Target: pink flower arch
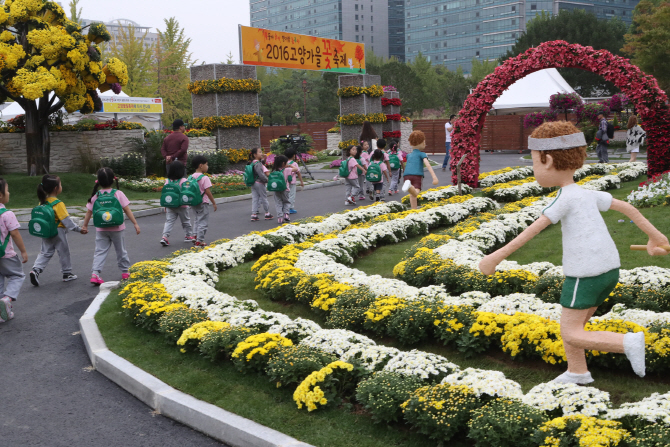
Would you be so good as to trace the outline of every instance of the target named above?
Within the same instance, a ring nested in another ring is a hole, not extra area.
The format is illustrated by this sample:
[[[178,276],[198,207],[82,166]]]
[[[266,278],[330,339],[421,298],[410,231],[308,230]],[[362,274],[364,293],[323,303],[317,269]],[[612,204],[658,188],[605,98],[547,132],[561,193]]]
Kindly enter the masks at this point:
[[[467,98],[457,120],[454,125],[451,154],[452,181],[456,184],[456,164],[465,153],[470,154],[461,165],[462,181],[476,188],[478,182],[480,156],[479,147],[481,133],[487,114],[495,100],[514,82],[538,70],[549,68],[578,68],[596,73],[612,82],[626,94],[641,116],[648,138],[648,164],[650,177],[670,169],[670,111],[667,104],[668,98],[653,76],[647,75],[625,58],[616,56],[605,50],[596,50],[576,44],[570,44],[564,41],[550,41],[530,49],[518,56],[508,60],[480,82],[473,92]]]

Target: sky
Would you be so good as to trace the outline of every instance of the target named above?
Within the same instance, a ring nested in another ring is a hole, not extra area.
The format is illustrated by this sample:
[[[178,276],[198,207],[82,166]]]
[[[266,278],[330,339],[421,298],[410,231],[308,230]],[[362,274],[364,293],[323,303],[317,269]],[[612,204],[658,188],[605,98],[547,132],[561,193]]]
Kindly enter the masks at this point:
[[[185,31],[185,35],[193,40],[190,47],[194,58],[199,64],[203,62],[209,63],[224,62],[228,54],[232,51],[235,61],[239,59],[238,24],[250,26],[249,0],[116,0],[108,2],[100,0],[80,0],[79,5],[82,10],[82,17],[86,19],[99,20],[104,22],[120,19],[132,20],[143,26],[153,27],[153,31],[164,28],[164,19],[174,16]],[[69,16],[69,0],[59,0]]]

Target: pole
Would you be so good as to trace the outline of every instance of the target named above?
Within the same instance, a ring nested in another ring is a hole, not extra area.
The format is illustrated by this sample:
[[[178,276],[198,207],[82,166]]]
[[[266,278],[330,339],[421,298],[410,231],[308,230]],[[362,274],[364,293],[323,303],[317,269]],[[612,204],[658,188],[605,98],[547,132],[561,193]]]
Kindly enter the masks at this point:
[[[461,169],[460,167],[462,163],[467,156],[469,154],[465,153],[462,157],[457,164],[457,173],[458,193],[460,195],[462,195],[461,176]]]

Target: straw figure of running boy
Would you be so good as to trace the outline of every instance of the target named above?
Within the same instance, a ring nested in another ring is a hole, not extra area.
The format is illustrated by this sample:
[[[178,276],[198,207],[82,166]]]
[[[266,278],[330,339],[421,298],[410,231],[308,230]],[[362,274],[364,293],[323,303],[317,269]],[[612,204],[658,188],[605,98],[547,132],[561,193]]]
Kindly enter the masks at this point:
[[[651,224],[638,210],[628,203],[615,199],[609,193],[582,189],[573,179],[576,170],[581,168],[586,157],[586,143],[584,135],[571,123],[563,121],[545,123],[536,129],[528,139],[536,181],[543,187],[560,187],[556,197],[542,212],[541,217],[503,248],[483,258],[479,265],[480,270],[487,275],[493,274],[498,264],[551,224],[561,223],[562,232],[564,284],[560,301],[562,308],[560,324],[563,343],[568,364],[567,371],[556,378],[553,382],[584,384],[594,382],[586,363],[585,349],[615,353],[625,353],[635,373],[642,378],[645,374],[645,340],[643,332],[621,334],[607,331],[586,331],[585,326],[596,310],[608,297],[618,283],[620,263],[619,254],[600,213],[611,209],[624,214],[638,226],[649,238],[646,248],[649,255],[667,255],[668,239]]]

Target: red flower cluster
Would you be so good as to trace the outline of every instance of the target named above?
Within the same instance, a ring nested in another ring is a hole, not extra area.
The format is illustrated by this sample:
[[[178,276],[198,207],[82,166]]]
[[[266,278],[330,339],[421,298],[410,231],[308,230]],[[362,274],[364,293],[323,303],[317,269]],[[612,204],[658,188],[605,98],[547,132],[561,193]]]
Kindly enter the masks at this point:
[[[400,121],[401,119],[401,115],[399,114],[388,114],[386,115],[387,121]]]
[[[383,134],[383,138],[401,138],[401,131],[384,131]]]
[[[470,154],[461,165],[462,181],[476,188],[478,181],[480,156],[479,143],[486,116],[494,101],[514,82],[536,71],[547,68],[578,68],[597,73],[620,88],[635,106],[645,124],[648,140],[648,157],[649,175],[653,176],[670,169],[670,111],[666,102],[668,98],[654,77],[647,75],[625,58],[616,56],[605,50],[596,50],[576,44],[570,44],[564,41],[554,41],[543,43],[514,58],[508,60],[480,82],[476,88],[468,97],[454,125],[452,136],[452,153],[451,162],[452,172],[456,173],[456,164],[465,153]],[[455,185],[457,181],[455,173],[451,178]]]
[[[381,98],[382,104],[382,106],[401,106],[402,104],[401,100],[398,98],[387,98],[383,97]]]

